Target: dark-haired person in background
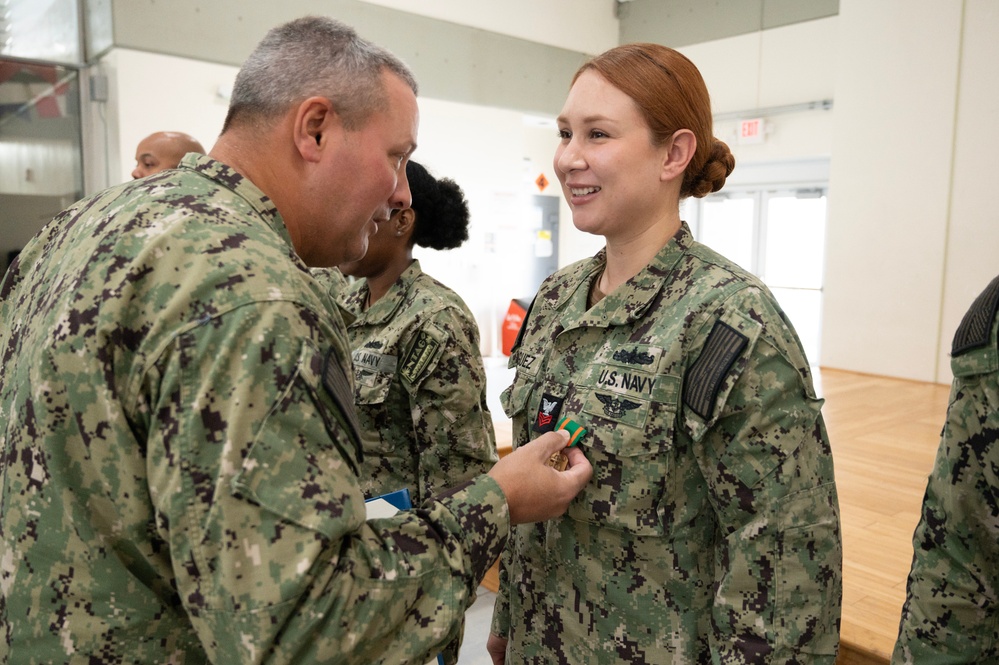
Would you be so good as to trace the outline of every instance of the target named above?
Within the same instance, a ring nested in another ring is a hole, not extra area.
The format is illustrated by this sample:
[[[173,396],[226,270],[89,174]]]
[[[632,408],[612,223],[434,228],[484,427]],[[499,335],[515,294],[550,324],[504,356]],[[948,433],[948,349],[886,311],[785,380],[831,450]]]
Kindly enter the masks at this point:
[[[486,471],[498,460],[493,427],[486,401],[486,378],[479,347],[479,332],[473,316],[459,295],[421,270],[420,262],[412,257],[414,245],[439,250],[456,249],[468,239],[469,209],[462,190],[452,179],[437,179],[421,165],[410,160],[405,168],[412,195],[411,207],[394,210],[387,222],[380,222],[363,258],[339,267],[345,275],[358,278],[341,296],[341,305],[356,319],[348,325],[354,370],[355,397],[364,454],[358,474],[362,490],[368,498],[407,487],[415,504]],[[461,634],[441,651],[447,665],[456,663]]]
[[[473,316],[459,295],[422,271],[419,261],[413,258],[414,245],[439,250],[458,248],[468,237],[469,211],[462,191],[452,179],[437,179],[421,165],[410,160],[406,169],[413,198],[411,207],[394,211],[388,221],[380,223],[363,259],[339,266],[344,274],[359,278],[342,296],[343,307],[357,318],[348,325],[355,375],[355,394],[365,456],[359,474],[362,489],[368,497],[408,487],[414,504],[489,469],[497,458],[493,425],[486,401],[485,373],[479,347],[479,332]]]

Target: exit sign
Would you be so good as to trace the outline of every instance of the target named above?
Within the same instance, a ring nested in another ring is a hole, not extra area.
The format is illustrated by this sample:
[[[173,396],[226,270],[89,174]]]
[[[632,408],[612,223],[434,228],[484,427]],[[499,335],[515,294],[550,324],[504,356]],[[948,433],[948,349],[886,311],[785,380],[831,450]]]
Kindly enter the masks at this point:
[[[765,130],[764,120],[761,118],[755,118],[751,119],[745,119],[740,121],[739,130],[739,144],[746,144],[763,143]]]

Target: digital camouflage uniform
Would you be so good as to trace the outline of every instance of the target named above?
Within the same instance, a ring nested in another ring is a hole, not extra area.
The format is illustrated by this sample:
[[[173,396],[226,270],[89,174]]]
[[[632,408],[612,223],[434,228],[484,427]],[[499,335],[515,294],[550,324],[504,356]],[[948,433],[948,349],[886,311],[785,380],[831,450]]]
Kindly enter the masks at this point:
[[[501,549],[510,522],[501,490],[488,475],[400,517],[368,522],[355,471],[358,461],[346,332],[331,303],[295,254],[285,225],[268,197],[238,173],[207,157],[187,156],[179,168],[113,188],[71,206],[27,245],[0,285],[0,402],[2,447],[0,533],[0,662],[119,663],[422,663],[454,635],[479,580]]]
[[[841,595],[841,541],[831,453],[809,369],[795,333],[766,288],[755,278],[693,239],[686,224],[639,274],[587,310],[588,289],[605,265],[605,251],[554,274],[541,285],[510,361],[517,377],[502,397],[507,414],[514,419],[515,447],[568,417],[589,430],[579,445],[594,467],[594,476],[561,519],[516,528],[504,555],[492,632],[509,638],[507,663],[584,665],[594,663],[833,663],[837,650]]]
[[[339,297],[349,286],[348,280],[338,268],[333,267],[331,268],[311,268],[310,271],[313,277],[327,294],[335,302]]]
[[[900,633],[891,662],[901,664],[999,663],[999,475],[999,277],[995,278],[967,312],[953,340],[951,366],[954,376],[948,410],[934,467],[930,475],[922,507],[922,516],[913,536],[914,555],[900,626]]]
[[[498,458],[491,416],[486,403],[486,378],[479,347],[479,332],[473,316],[458,294],[423,272],[415,259],[384,296],[365,311],[369,291],[366,278],[356,281],[342,293],[341,302],[352,321],[347,325],[354,365],[355,398],[364,454],[358,478],[366,498],[407,488],[415,504],[459,483],[489,470]],[[446,664],[456,663],[460,639],[443,649]]]
[[[415,503],[486,471],[498,460],[491,416],[486,403],[486,378],[479,347],[479,332],[473,316],[458,294],[421,271],[419,261],[413,261],[384,296],[365,311],[368,294],[367,279],[358,280],[343,294],[342,305],[355,320],[347,325],[354,365],[355,398],[364,453],[359,476],[363,493],[370,497],[408,487]]]

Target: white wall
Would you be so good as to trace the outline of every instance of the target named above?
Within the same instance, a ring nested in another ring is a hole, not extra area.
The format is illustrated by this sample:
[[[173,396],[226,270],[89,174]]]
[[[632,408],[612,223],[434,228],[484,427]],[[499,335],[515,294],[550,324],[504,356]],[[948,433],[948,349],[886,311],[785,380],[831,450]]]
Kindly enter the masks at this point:
[[[755,118],[758,110],[832,99],[835,91],[835,68],[838,22],[836,16],[760,32],[683,47],[678,49],[698,67],[711,94],[712,111],[727,118],[715,121],[715,135],[728,143],[737,161],[736,170],[743,164],[828,157],[833,149],[831,145],[834,111],[822,110],[777,114],[765,118],[767,133],[765,143],[739,145],[737,130],[740,118]]]
[[[102,60],[101,69],[109,78],[110,100],[106,105],[107,129],[110,151],[108,168],[112,184],[128,180],[135,165],[135,148],[143,138],[156,131],[180,131],[191,134],[209,151],[220,133],[229,100],[219,95],[219,88],[230,90],[238,68],[177,57],[119,48],[113,50]]]
[[[489,2],[462,0],[362,0],[368,3],[468,26],[549,45],[595,55],[616,45],[620,26],[615,14],[615,0],[504,0],[500,2]]]
[[[947,382],[951,380],[948,352],[953,335],[965,312],[976,297],[999,271],[999,224],[996,211],[995,156],[999,154],[999,88],[999,41],[999,4],[993,0],[967,0],[964,16],[956,111],[957,123],[954,138],[953,169],[944,270],[940,349],[937,355],[937,381]]]
[[[953,333],[972,300],[998,271],[999,227],[992,214],[991,157],[998,153],[999,82],[999,4],[992,0],[969,0],[941,3],[930,0],[841,0],[839,16],[681,48],[704,74],[716,113],[744,116],[736,112],[833,98],[833,110],[775,115],[766,120],[770,130],[765,144],[738,145],[735,118],[715,122],[716,135],[731,144],[738,166],[832,156],[821,365],[874,374],[946,383],[951,380],[948,353]]]
[[[705,75],[716,113],[726,114],[833,98],[834,110],[772,115],[765,144],[738,145],[734,117],[716,122],[716,135],[730,142],[740,166],[832,157],[824,322],[820,365],[929,381],[949,382],[948,343],[968,304],[998,270],[999,225],[991,219],[991,157],[999,151],[999,133],[994,126],[999,110],[999,50],[992,36],[999,33],[999,4],[992,0],[969,0],[941,3],[930,0],[841,0],[839,16],[682,48]],[[550,161],[556,144],[554,128],[526,120],[516,113],[423,99],[420,158],[441,175],[452,175],[471,196],[478,247],[503,239],[513,224],[518,197],[538,193],[532,179],[542,171],[552,183],[543,194],[560,196]],[[219,130],[226,109],[216,90],[233,79],[236,68],[117,48],[103,63],[112,76],[113,100],[107,104],[110,152],[118,162],[109,172],[127,180],[136,142],[151,131],[173,129],[190,132],[209,148]],[[525,22],[505,6],[502,20],[477,4],[474,14],[461,0],[435,3],[448,20],[491,27],[525,38],[540,39],[533,31],[545,24],[546,43],[593,52],[606,48],[606,36],[587,35],[572,16]],[[484,293],[495,291],[495,266],[478,256],[454,255],[433,271]],[[563,201],[560,265],[594,253],[602,240],[576,232]],[[494,305],[469,296],[484,328],[489,328]],[[381,4],[416,12],[410,0],[378,0]],[[578,14],[600,10],[601,0],[590,0]],[[163,95],[166,80],[173,93]]]
[[[961,6],[958,2],[849,2],[841,2],[842,34],[836,108],[835,152],[832,167],[822,364],[834,367],[913,379],[934,380],[938,347],[938,327],[957,83]]]
[[[960,2],[843,0],[840,5],[841,38],[837,92],[828,243],[823,364],[862,372],[945,383],[951,380],[946,358],[951,338],[962,313],[996,270],[999,227],[993,222],[988,160],[999,146],[995,126],[999,73],[994,35],[999,34],[999,15],[992,0]]]

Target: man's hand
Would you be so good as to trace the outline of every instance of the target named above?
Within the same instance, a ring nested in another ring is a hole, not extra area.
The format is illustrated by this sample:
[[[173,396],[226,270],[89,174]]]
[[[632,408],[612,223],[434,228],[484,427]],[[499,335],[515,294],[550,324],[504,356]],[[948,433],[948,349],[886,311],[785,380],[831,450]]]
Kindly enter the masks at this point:
[[[493,665],[504,665],[505,661],[505,655],[508,639],[494,634],[490,633],[487,642],[486,648],[492,660]]]
[[[521,446],[501,460],[488,472],[500,486],[506,497],[510,512],[511,525],[541,521],[562,515],[566,510],[571,499],[575,497],[591,478],[593,470],[581,450],[575,447],[565,449],[569,439],[569,433],[563,430],[545,434],[527,444]],[[548,466],[549,457],[561,450],[569,457],[569,467],[564,471],[560,472]]]

